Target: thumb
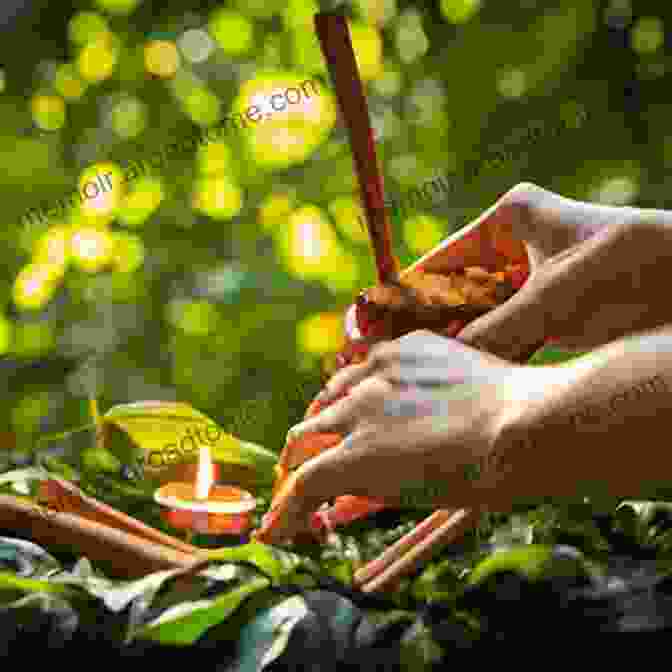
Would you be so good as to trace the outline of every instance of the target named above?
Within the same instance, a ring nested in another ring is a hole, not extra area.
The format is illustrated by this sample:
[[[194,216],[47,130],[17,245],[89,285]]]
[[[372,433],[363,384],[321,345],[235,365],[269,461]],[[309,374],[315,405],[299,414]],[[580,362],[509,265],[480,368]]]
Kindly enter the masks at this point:
[[[503,304],[470,323],[456,335],[457,340],[470,346],[498,356],[511,362],[525,362],[542,344],[549,333],[542,307],[541,293],[531,277],[520,290]]]
[[[522,183],[515,186],[498,201],[488,217],[492,226],[526,243],[530,260],[531,272],[527,281],[517,293],[500,306],[472,322],[457,334],[458,340],[511,361],[525,361],[541,346],[547,337],[561,335],[553,325],[577,310],[572,304],[573,297],[580,301],[582,294],[579,290],[584,279],[580,272],[580,261],[598,241],[608,236],[624,218],[624,209],[582,202],[569,199],[530,183]],[[553,263],[550,269],[546,263],[566,254],[575,249],[573,263],[579,275],[572,277],[565,266]]]
[[[491,215],[496,226],[500,226],[515,238],[526,242],[531,253],[533,269],[542,262],[564,250],[591,237],[612,223],[622,221],[625,208],[573,200],[528,182],[518,184],[501,197],[495,206]]]
[[[253,533],[253,538],[263,543],[277,544],[310,533],[312,514],[325,502],[347,492],[352,475],[352,458],[347,448],[349,436],[344,441],[300,466],[289,478],[286,484],[276,496],[271,510],[264,516],[261,528]]]
[[[531,354],[550,336],[560,339],[575,339],[578,331],[584,331],[587,322],[610,304],[626,304],[637,300],[636,282],[623,282],[619,269],[625,268],[632,251],[629,234],[630,223],[627,218],[603,229],[589,239],[563,251],[534,272],[520,291],[503,304],[470,324],[457,335],[458,340],[511,361],[521,361]],[[619,301],[613,301],[616,294]]]

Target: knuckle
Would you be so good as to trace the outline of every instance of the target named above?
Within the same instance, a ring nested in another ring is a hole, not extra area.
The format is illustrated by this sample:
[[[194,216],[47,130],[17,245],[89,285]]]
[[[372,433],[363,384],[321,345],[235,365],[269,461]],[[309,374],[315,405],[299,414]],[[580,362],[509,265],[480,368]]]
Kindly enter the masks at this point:
[[[431,340],[436,340],[436,334],[430,330],[426,329],[418,329],[411,332],[400,339],[399,338],[400,342],[420,340],[424,341]]]
[[[313,459],[303,464],[296,470],[292,490],[294,497],[298,497],[305,508],[310,508],[312,503],[320,499],[320,493],[316,493],[313,486],[320,479],[320,475],[324,469],[323,465],[324,461],[319,459]]]
[[[521,202],[530,204],[542,195],[546,193],[546,190],[532,182],[522,181],[515,185],[505,194],[504,199],[514,198],[517,202]]]
[[[359,400],[363,407],[371,407],[372,405],[376,405],[384,400],[388,393],[389,387],[384,381],[376,377],[372,377],[365,382],[362,386],[360,399]]]
[[[388,357],[387,352],[388,351],[387,344],[378,344],[373,347],[369,355],[369,363],[371,369],[379,368],[385,365]]]

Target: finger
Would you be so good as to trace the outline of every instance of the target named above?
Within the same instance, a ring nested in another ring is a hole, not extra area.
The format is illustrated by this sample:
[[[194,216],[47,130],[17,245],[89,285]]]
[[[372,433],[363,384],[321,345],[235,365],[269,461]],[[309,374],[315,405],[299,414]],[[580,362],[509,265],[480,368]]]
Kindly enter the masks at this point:
[[[594,314],[605,309],[604,301],[623,302],[625,288],[615,292],[610,286],[615,269],[627,263],[628,233],[630,222],[622,220],[610,227],[606,227],[585,242],[579,243],[551,258],[543,269],[505,303],[468,325],[457,337],[460,341],[512,361],[521,361],[542,344],[549,335],[561,339],[575,335]],[[613,261],[623,256],[623,262]]]
[[[366,497],[395,504],[403,501],[402,484],[407,484],[418,496],[422,495],[428,482],[432,482],[431,505],[436,500],[441,506],[456,505],[473,505],[473,498],[478,495],[466,468],[476,461],[469,446],[460,441],[448,451],[439,449],[446,443],[432,418],[421,418],[401,425],[393,432],[381,431],[379,427],[356,432],[350,437],[349,446],[340,445],[306,463],[296,472],[298,485],[291,496],[278,499],[278,506],[261,530],[262,539],[271,543],[281,543],[303,532],[309,527],[311,515],[327,500],[343,495]]]
[[[277,498],[274,510],[263,519],[261,529],[255,533],[255,538],[265,543],[278,544],[286,542],[310,530],[312,514],[326,501],[345,494],[368,496],[373,482],[370,476],[363,478],[360,469],[362,457],[375,448],[367,436],[360,433],[350,435],[338,446],[315,458],[295,472],[295,480],[285,496]]]
[[[292,470],[308,460],[337,445],[342,441],[342,435],[338,433],[305,433],[297,438],[292,440],[288,443],[283,451],[280,462],[281,468],[288,470]]]
[[[540,302],[538,287],[533,282],[524,286],[508,301],[466,326],[456,337],[458,341],[511,362],[525,361],[543,342],[546,336],[555,332],[548,330]]]
[[[315,402],[325,406],[344,394],[349,388],[357,384],[370,375],[371,362],[368,359],[363,362],[358,364],[352,364],[337,371],[327,383],[315,399]]]
[[[342,395],[349,389],[354,387],[366,379],[374,375],[381,369],[398,359],[399,345],[394,341],[390,342],[379,343],[372,348],[364,362],[346,367],[335,374],[315,400],[322,404],[328,404]]]
[[[356,386],[350,395],[337,401],[323,410],[318,414],[301,422],[290,429],[287,434],[286,445],[297,440],[308,433],[331,433],[346,434],[352,431],[354,427],[363,417],[376,414],[377,408],[381,407],[385,396],[391,391],[392,386],[381,378],[371,377]]]
[[[506,230],[515,238],[525,241],[532,246],[533,252],[544,258],[550,257],[567,248],[592,236],[612,223],[622,219],[624,209],[620,207],[588,203],[567,198],[531,183],[521,183],[505,194],[498,203],[493,214],[494,223]]]
[[[291,475],[291,479],[283,490],[276,498],[272,510],[263,517],[261,527],[253,533],[253,538],[264,543],[279,544],[290,540],[311,530],[311,516],[325,501],[343,493],[340,488],[348,488],[337,479],[326,488],[317,486],[315,482],[315,465],[320,463],[324,464],[330,454],[348,452],[352,443],[352,437],[348,436],[342,443],[304,465]]]

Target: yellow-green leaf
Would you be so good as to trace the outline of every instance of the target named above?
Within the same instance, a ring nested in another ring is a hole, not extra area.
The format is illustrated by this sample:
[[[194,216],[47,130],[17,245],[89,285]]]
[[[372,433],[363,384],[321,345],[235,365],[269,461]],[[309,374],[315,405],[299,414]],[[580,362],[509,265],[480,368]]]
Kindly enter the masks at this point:
[[[273,468],[278,458],[274,453],[252,443],[244,441],[224,432],[218,425],[207,416],[185,402],[144,401],[114,406],[102,417],[106,433],[105,446],[125,464],[143,464],[148,476],[158,476],[163,469],[176,465],[197,461],[200,446],[210,446],[213,462],[244,466],[255,470],[261,476],[259,480],[273,482]]]

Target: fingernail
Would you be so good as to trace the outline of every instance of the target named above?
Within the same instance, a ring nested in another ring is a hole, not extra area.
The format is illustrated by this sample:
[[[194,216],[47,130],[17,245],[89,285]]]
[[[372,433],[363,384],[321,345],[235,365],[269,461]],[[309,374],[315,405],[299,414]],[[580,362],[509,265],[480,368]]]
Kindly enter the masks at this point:
[[[295,441],[300,435],[300,431],[297,430],[298,425],[294,427],[290,428],[290,429],[287,434],[285,444],[285,448],[291,442]]]

